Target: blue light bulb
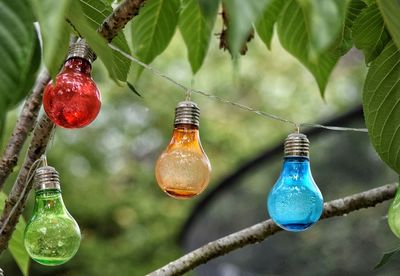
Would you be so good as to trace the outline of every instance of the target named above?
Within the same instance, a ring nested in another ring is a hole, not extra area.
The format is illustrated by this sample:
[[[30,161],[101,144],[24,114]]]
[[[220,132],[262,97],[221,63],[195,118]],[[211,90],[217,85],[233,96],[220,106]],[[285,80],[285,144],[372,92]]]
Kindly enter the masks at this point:
[[[309,153],[309,142],[305,134],[295,133],[289,135],[285,142],[285,154],[284,161],[280,176],[269,194],[267,202],[269,214],[271,218],[277,225],[286,230],[296,232],[305,230],[317,222],[322,214],[323,208],[323,198],[321,193],[314,181],[310,170]]]

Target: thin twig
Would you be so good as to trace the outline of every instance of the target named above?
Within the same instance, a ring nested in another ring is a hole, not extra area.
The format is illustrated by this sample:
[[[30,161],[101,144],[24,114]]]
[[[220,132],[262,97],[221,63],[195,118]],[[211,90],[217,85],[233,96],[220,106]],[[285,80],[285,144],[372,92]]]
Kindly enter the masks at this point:
[[[271,220],[267,220],[209,243],[185,255],[161,268],[149,274],[151,276],[158,276],[181,275],[210,260],[226,254],[234,250],[251,244],[258,243],[273,235],[278,232],[283,231]],[[398,184],[395,183],[386,185],[346,197],[334,200],[324,204],[324,211],[320,219],[325,219],[350,213],[357,210],[365,208],[374,207],[376,204],[381,203],[394,197]]]

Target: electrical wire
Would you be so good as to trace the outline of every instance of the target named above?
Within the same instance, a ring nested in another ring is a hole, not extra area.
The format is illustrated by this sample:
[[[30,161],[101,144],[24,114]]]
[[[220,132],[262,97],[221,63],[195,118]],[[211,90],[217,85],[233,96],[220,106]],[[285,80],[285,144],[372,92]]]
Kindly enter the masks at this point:
[[[0,230],[0,235],[2,234],[8,223],[10,219],[11,218],[18,207],[20,202],[24,196],[28,185],[33,179],[35,174],[36,169],[40,166],[40,163],[45,166],[47,165],[47,160],[45,155],[43,155],[43,156],[35,161],[30,168],[28,172],[27,178],[25,182],[24,188],[21,193],[21,194],[16,203],[11,210],[8,216],[5,220]]]
[[[189,87],[177,81],[171,77],[163,73],[157,69],[149,65],[130,55],[112,44],[107,44],[110,48],[118,52],[126,58],[148,70],[155,75],[164,79],[168,81],[184,91],[186,94],[186,98],[189,99],[192,92],[221,102],[246,111],[254,113],[262,117],[278,121],[285,123],[290,124],[298,131],[299,131],[301,127],[308,127],[321,128],[329,130],[338,131],[346,131],[361,132],[368,133],[368,130],[365,128],[354,128],[334,126],[327,126],[319,124],[309,123],[298,123],[288,119],[279,116],[274,114],[263,111],[244,105],[240,103],[234,102],[216,95]]]

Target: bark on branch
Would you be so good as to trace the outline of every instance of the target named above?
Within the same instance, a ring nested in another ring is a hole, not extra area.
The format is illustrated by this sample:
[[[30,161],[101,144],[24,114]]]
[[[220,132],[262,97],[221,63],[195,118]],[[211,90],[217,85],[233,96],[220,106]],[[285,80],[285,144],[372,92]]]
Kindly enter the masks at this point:
[[[140,9],[144,4],[145,0],[124,0],[114,11],[103,23],[98,30],[99,33],[110,42],[124,27],[134,16],[138,15]]]
[[[267,220],[209,243],[185,255],[148,275],[153,276],[157,276],[180,275],[193,269],[198,266],[207,262],[212,259],[226,254],[236,249],[252,244],[260,242],[273,235],[278,232],[283,231],[271,220]],[[342,198],[331,201],[324,204],[324,211],[320,219],[325,219],[337,216],[341,216],[360,209],[373,207],[377,204],[393,198],[396,192],[397,184],[394,183]]]
[[[6,248],[21,214],[25,206],[27,197],[32,187],[32,183],[27,183],[27,179],[29,171],[32,165],[44,152],[51,137],[51,133],[54,125],[45,114],[43,115],[34,132],[27,156],[10,193],[5,203],[5,206],[0,221],[0,230],[6,222],[4,230],[0,235],[0,253],[2,253]],[[49,81],[49,77],[47,73],[43,73],[39,77],[35,86],[34,92],[26,101],[20,116],[19,121],[15,129],[8,145],[5,153],[0,164],[4,170],[0,172],[0,188],[17,163],[18,156],[29,133],[33,127],[42,102],[42,95],[45,85]],[[138,12],[145,0],[124,0],[102,24],[98,30],[101,35],[110,42],[117,34]]]
[[[27,197],[32,187],[32,182],[27,182],[29,171],[34,162],[44,154],[48,143],[49,142],[54,125],[49,119],[46,114],[43,114],[33,133],[33,137],[26,157],[23,165],[19,172],[17,179],[5,203],[5,205],[1,219],[1,227],[3,227],[3,223],[7,223],[2,233],[0,233],[0,252],[7,248],[8,242],[13,232],[26,203]]]

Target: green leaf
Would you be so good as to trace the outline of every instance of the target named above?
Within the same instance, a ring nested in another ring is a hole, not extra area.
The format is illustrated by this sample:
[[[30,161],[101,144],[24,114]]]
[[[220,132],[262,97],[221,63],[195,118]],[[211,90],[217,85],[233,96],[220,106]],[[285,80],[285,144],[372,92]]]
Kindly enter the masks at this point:
[[[80,0],[82,8],[89,25],[92,27],[93,31],[97,30],[102,23],[113,11],[112,7],[107,1],[103,0]],[[131,61],[125,58],[124,58],[122,54],[114,51],[113,54],[113,58],[115,65],[115,70],[117,79],[122,81],[126,81],[129,72]],[[129,47],[124,34],[120,31],[117,36],[112,40],[112,44],[126,53],[131,54]]]
[[[335,42],[337,37],[343,28],[347,8],[349,1],[347,0],[332,0],[328,1],[314,0],[298,0],[299,3],[302,9],[305,19],[309,42],[309,56],[313,59],[326,50]]]
[[[351,27],[355,17],[365,5],[361,5],[355,1],[351,2],[347,9],[345,18],[342,25],[342,30],[335,38],[335,42],[333,46],[316,56],[310,57],[309,50],[311,46],[310,37],[310,29],[307,25],[307,17],[300,5],[295,0],[291,0],[284,3],[286,4],[278,20],[278,36],[283,47],[300,61],[313,75],[317,82],[322,96],[324,95],[324,91],[331,72],[341,56],[345,54],[351,47]]]
[[[236,57],[238,54],[243,44],[246,40],[252,27],[252,24],[257,21],[262,14],[267,3],[272,0],[249,0],[245,1],[239,0],[223,0],[228,16],[229,20],[228,37],[229,47],[233,56]]]
[[[398,253],[400,253],[400,248],[398,248],[394,250],[389,252],[384,253],[383,257],[382,258],[379,262],[374,268],[375,269],[377,269],[383,266],[389,262],[393,257],[397,255],[397,257],[399,256]]]
[[[96,53],[99,59],[103,62],[107,69],[111,78],[125,81],[130,68],[130,61],[122,57],[120,53],[114,52],[108,47],[107,42],[95,31],[102,22],[112,11],[111,6],[103,1],[93,1],[89,0],[73,1],[64,0],[60,1],[44,0],[34,0],[35,10],[39,20],[43,36],[44,52],[44,61],[49,71],[53,78],[58,73],[67,53],[69,42],[70,26],[67,24],[66,17],[73,26],[87,41]],[[113,43],[117,47],[129,54],[129,48],[123,34],[119,34]]]
[[[134,93],[138,96],[141,97],[142,97],[140,93],[139,93],[134,85],[128,81],[127,84],[128,88]]]
[[[156,56],[160,54],[165,50],[172,38],[178,22],[180,2],[179,0],[148,0],[137,17],[135,17],[132,23],[132,39],[135,55],[142,61],[148,64],[152,62]],[[141,66],[135,66],[137,70],[137,77],[140,75],[143,69]]]
[[[387,32],[385,28],[383,19],[376,4],[373,4],[362,11],[355,21],[353,27],[353,37],[354,43],[357,48],[362,50],[365,56],[366,63],[373,61],[382,51],[387,43],[390,39],[389,33]]]
[[[363,100],[364,116],[371,140],[373,145],[383,161],[398,173],[400,174],[400,80],[400,51],[396,46],[393,41],[390,41],[377,59],[373,61],[367,75],[363,93]]]
[[[357,0],[351,0],[349,4],[346,17],[347,25],[350,25],[347,27],[352,27],[353,24],[356,19],[364,9],[368,7],[368,5],[363,2],[365,1]]]
[[[370,5],[374,3],[375,3],[376,0],[362,0],[363,2],[369,6]]]
[[[6,124],[6,119],[7,115],[5,111],[6,110],[4,106],[6,102],[0,101],[0,147],[3,143],[3,135],[5,130]],[[1,201],[0,203],[1,205]]]
[[[71,1],[72,3],[71,7],[67,14],[68,19],[74,27],[79,33],[87,41],[90,46],[95,52],[98,58],[100,59],[107,69],[110,76],[113,80],[118,81],[118,76],[122,76],[118,73],[120,72],[117,65],[114,61],[113,51],[108,47],[107,41],[96,32],[89,23],[83,12],[80,2],[76,1]]]
[[[273,36],[273,32],[274,26],[280,14],[285,3],[285,0],[273,0],[268,2],[264,9],[262,16],[259,19],[255,27],[258,34],[263,41],[266,45],[268,49],[271,49],[271,41]]]
[[[0,101],[3,102],[3,107],[0,111],[2,119],[5,117],[5,112],[11,108],[25,97],[28,93],[36,77],[36,72],[40,64],[40,54],[37,50],[40,48],[36,33],[33,25],[34,19],[33,13],[30,4],[27,0],[15,1],[8,1],[0,0],[0,35],[1,39],[0,48],[0,58],[1,62],[0,67]]]
[[[398,0],[377,0],[378,5],[390,34],[391,34],[392,37],[398,48],[400,48],[400,1]]]
[[[14,102],[13,100],[12,103],[14,106],[16,104],[28,94],[31,90],[36,80],[36,74],[41,63],[41,49],[40,45],[39,38],[38,36],[35,36],[34,40],[36,40],[35,45],[33,49],[33,52],[30,63],[32,65],[27,67],[26,68],[27,71],[23,72],[20,74],[26,76],[26,79],[20,83],[19,93],[17,98],[14,98]],[[16,93],[17,95],[17,90]]]
[[[198,3],[200,7],[201,11],[206,18],[213,18],[215,17],[218,10],[218,7],[220,3],[220,0],[197,0]]]
[[[67,54],[69,42],[69,34],[70,28],[65,19],[65,15],[68,11],[73,1],[65,0],[56,1],[50,0],[32,0],[34,10],[39,22],[43,43],[43,50],[44,62],[53,80],[59,71]]]
[[[213,27],[215,21],[216,13],[214,13],[214,17],[210,17],[206,18],[201,11],[198,0],[183,0],[179,23],[179,28],[186,45],[188,52],[188,58],[191,65],[192,71],[194,74],[198,71],[203,63],[205,57],[208,49]]]
[[[20,217],[16,229],[13,234],[9,242],[9,249],[18,266],[24,275],[28,275],[28,270],[30,261],[29,256],[26,251],[23,243],[24,237],[24,232],[26,225],[26,223],[23,217]],[[4,202],[7,196],[2,192],[0,192],[0,212],[2,212],[4,207]]]
[[[349,4],[346,16],[345,23],[344,27],[342,31],[342,35],[339,38],[339,42],[341,39],[341,43],[338,47],[338,51],[343,55],[344,54],[353,47],[353,33],[352,29],[353,25],[354,24],[356,19],[360,14],[367,6],[363,1],[359,0],[352,0]]]
[[[284,48],[298,59],[314,76],[320,89],[321,95],[323,95],[329,77],[340,56],[339,54],[332,50],[325,51],[311,61],[308,54],[310,45],[310,34],[306,26],[306,19],[302,10],[298,3],[294,0],[289,0],[283,10],[278,20],[278,35],[281,43]]]

